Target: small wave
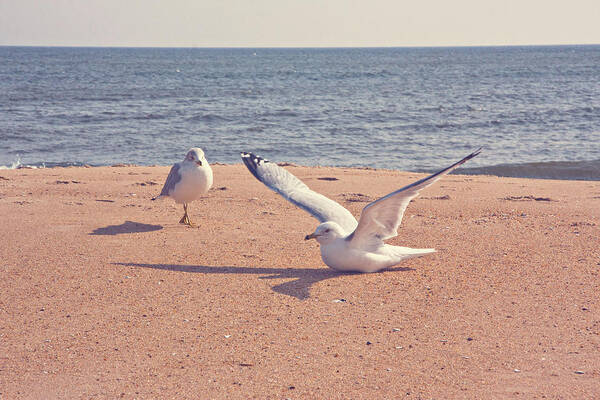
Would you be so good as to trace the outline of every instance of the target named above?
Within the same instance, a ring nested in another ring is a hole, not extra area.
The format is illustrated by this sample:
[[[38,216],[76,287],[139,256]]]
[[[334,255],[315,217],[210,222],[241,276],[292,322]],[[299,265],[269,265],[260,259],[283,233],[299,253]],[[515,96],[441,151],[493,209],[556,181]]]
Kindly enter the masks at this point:
[[[304,124],[318,124],[323,122],[324,120],[321,118],[306,118],[308,119],[304,119],[301,121],[300,122]]]
[[[39,169],[61,167],[78,167],[90,165],[79,162],[43,162],[27,163],[23,163],[20,157],[16,157],[18,158],[9,165],[0,165],[0,170],[5,170],[28,169]]]
[[[17,157],[16,160],[11,163],[11,165],[0,165],[0,170],[6,170],[25,169],[30,169],[45,168],[45,165],[28,165],[22,164],[21,159],[20,157]]]
[[[572,180],[600,181],[600,160],[593,160],[591,161],[563,161],[541,162],[514,164],[501,164],[492,166],[463,168],[457,171],[458,174],[477,175],[492,175],[504,177],[532,178],[541,179]]]
[[[433,107],[429,106],[421,108],[420,111],[430,112],[445,111],[446,107],[442,106],[444,105],[439,105]]]
[[[3,166],[5,165],[0,165],[0,170],[4,170],[17,169],[23,164],[21,164],[21,160],[18,156],[17,159],[9,166],[10,165]]]
[[[167,116],[163,114],[152,113],[148,113],[146,114],[140,115],[133,117],[133,119],[138,120],[158,120],[167,118]]]
[[[188,119],[188,121],[197,122],[212,122],[227,121],[228,119],[222,116],[216,114],[212,114],[208,113],[210,114],[201,114],[193,116]]]
[[[338,78],[344,79],[365,78],[383,78],[390,77],[394,75],[388,70],[383,69],[379,71],[356,71],[344,72],[338,75]]]
[[[296,117],[300,116],[300,114],[290,109],[276,109],[274,110],[265,112],[260,114],[259,117],[264,119],[268,119],[273,117],[277,118],[278,117]]]
[[[467,105],[467,111],[474,112],[487,111],[484,107],[478,106]]]
[[[248,133],[249,132],[258,132],[256,133],[264,132],[265,128],[265,126],[262,126],[254,125],[247,128]]]

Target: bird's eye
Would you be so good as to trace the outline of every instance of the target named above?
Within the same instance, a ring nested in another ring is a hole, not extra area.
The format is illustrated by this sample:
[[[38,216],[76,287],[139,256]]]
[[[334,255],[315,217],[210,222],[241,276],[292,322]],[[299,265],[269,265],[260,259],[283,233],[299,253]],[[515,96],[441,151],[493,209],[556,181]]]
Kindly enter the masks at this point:
[[[326,233],[330,232],[330,229],[326,229],[325,232]]]

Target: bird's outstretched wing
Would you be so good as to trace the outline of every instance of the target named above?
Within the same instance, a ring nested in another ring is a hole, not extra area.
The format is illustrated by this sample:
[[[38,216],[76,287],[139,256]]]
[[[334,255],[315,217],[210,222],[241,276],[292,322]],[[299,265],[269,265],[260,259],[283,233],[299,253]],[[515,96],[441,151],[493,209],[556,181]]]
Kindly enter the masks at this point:
[[[262,158],[251,153],[242,152],[241,156],[244,163],[249,170],[257,179],[292,203],[309,213],[321,222],[332,221],[338,223],[342,228],[348,232],[354,231],[358,224],[353,215],[345,208],[336,202],[318,193],[313,191],[305,184],[288,171],[276,164]]]
[[[181,181],[182,177],[179,171],[180,167],[180,163],[175,163],[172,167],[167,178],[160,194],[156,197],[151,200],[155,200],[163,196],[170,196],[170,194],[174,189],[177,183]]]
[[[397,236],[397,230],[401,223],[406,208],[411,200],[417,196],[422,189],[429,186],[462,164],[476,156],[481,152],[481,148],[441,171],[408,185],[385,196],[365,206],[362,211],[358,226],[354,232],[347,238],[351,246],[359,247],[363,247],[371,245],[376,246],[380,244],[386,239]]]

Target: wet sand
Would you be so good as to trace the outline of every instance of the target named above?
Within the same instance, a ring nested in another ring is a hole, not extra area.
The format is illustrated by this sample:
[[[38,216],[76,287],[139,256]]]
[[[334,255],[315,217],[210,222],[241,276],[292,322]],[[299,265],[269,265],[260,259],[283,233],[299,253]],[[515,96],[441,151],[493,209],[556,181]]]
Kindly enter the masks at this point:
[[[338,274],[321,262],[317,243],[302,239],[316,227],[316,221],[256,181],[242,165],[215,165],[215,186],[204,198],[191,204],[191,215],[198,229],[177,224],[184,211],[170,200],[152,202],[168,173],[169,167],[115,167],[0,170],[1,259],[0,308],[0,399],[209,398],[333,399],[360,398],[592,398],[600,395],[600,182],[559,181],[452,175],[443,178],[409,205],[398,237],[388,243],[439,250],[436,254],[407,261],[390,271],[372,274]],[[312,188],[341,203],[358,216],[366,203],[425,175],[393,171],[287,166]]]

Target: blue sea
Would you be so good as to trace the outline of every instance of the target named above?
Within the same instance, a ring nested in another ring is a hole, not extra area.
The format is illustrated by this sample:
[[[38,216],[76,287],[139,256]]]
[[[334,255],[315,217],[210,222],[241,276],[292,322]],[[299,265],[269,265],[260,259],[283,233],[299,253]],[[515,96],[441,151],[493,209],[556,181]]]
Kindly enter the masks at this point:
[[[191,146],[203,147],[210,162],[239,163],[239,151],[252,151],[269,159],[307,165],[366,167],[432,172],[483,146],[484,152],[459,172],[529,177],[600,180],[600,45],[583,46],[542,46],[520,47],[266,49],[0,47],[0,168],[117,164],[168,165],[180,160]]]

